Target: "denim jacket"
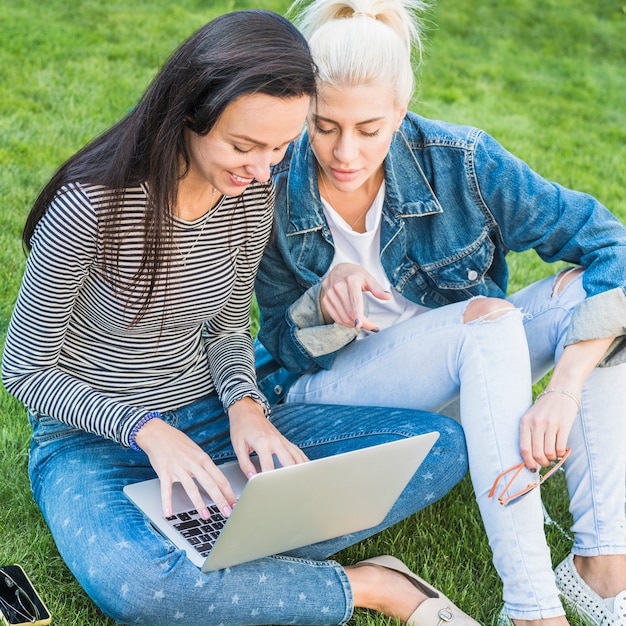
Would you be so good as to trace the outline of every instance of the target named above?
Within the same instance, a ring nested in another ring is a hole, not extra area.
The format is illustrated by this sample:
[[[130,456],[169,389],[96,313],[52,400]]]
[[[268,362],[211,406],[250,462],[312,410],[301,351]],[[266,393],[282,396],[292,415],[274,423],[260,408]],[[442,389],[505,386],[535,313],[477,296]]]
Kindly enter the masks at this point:
[[[408,113],[394,138],[384,163],[386,190],[381,221],[380,260],[391,285],[409,300],[433,308],[477,296],[506,297],[508,279],[507,252],[534,249],[545,262],[563,261],[583,266],[587,299],[573,311],[566,343],[612,336],[618,337],[606,354],[602,366],[626,361],[626,228],[595,198],[547,181],[480,129],[443,123]],[[334,246],[318,192],[315,159],[305,132],[290,148],[282,162],[275,167],[276,211],[273,237],[261,263],[255,288],[262,321],[259,339],[278,363],[290,372],[299,374],[332,366],[335,353],[356,337],[356,330],[324,322],[319,305],[319,286],[334,257]],[[275,371],[271,380],[277,394],[284,391]],[[260,356],[268,373],[268,357]]]

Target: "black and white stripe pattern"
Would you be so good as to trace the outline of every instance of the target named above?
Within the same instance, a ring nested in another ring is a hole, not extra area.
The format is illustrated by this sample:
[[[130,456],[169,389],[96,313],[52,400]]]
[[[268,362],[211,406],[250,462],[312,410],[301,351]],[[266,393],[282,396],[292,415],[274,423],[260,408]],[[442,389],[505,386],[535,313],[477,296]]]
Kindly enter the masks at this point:
[[[111,193],[106,188],[73,184],[61,190],[36,228],[23,281],[8,332],[3,359],[3,384],[31,410],[128,445],[131,428],[149,411],[166,411],[193,401],[216,390],[226,408],[237,399],[248,395],[265,402],[256,386],[253,346],[249,331],[249,312],[256,270],[272,226],[274,185],[254,183],[239,197],[225,197],[211,212],[192,224],[175,219],[169,285],[160,275],[152,306],[138,323],[132,324],[141,306],[133,279],[141,261],[142,243],[141,225],[147,193],[143,187],[127,190],[124,202],[119,263],[121,284],[128,287],[116,290],[104,276],[98,224]]]

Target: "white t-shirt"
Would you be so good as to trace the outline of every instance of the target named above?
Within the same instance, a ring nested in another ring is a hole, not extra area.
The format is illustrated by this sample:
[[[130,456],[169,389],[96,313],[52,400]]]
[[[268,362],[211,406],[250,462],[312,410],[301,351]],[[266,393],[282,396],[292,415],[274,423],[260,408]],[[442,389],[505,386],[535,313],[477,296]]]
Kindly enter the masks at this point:
[[[362,233],[354,231],[329,203],[322,199],[324,213],[330,227],[335,246],[335,254],[329,270],[337,264],[346,262],[360,265],[376,278],[382,287],[393,295],[389,300],[378,300],[368,292],[363,292],[369,307],[368,319],[383,329],[406,320],[428,310],[428,308],[409,301],[390,285],[380,261],[380,229],[383,203],[385,194],[385,183],[383,182],[366,216],[366,232]],[[359,338],[368,335],[367,331],[361,331]]]

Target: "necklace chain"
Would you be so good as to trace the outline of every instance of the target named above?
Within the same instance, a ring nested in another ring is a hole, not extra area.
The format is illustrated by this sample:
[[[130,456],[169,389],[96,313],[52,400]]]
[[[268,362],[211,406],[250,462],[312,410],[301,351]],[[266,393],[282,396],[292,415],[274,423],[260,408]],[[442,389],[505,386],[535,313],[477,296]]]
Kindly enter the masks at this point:
[[[320,167],[319,174],[319,178],[321,179],[323,187],[329,203],[333,208],[337,209],[328,188],[326,184],[325,176],[323,172]],[[350,229],[354,229],[354,227],[359,221],[368,211],[371,207],[371,204],[366,204],[365,209],[361,211],[357,217],[353,222],[348,224]]]
[[[210,215],[205,215],[205,218],[198,234],[188,251],[184,255],[177,241],[175,243],[177,249],[185,267],[186,267],[188,259],[198,243],[205,229],[206,225],[210,218]],[[212,210],[216,192],[216,188],[213,186],[209,208],[209,212]]]

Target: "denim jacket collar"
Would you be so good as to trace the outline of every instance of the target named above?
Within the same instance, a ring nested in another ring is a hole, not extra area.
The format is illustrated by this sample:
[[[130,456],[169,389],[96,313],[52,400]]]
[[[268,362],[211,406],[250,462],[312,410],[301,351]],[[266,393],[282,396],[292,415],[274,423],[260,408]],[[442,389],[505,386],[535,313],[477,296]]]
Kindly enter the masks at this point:
[[[435,213],[442,213],[443,209],[428,182],[418,162],[410,149],[410,145],[404,134],[401,134],[403,141],[393,141],[391,149],[384,162],[386,190],[385,202],[387,215],[397,218],[418,217]],[[317,183],[317,162],[309,144],[308,135],[306,130],[295,143],[284,161],[288,170],[287,174],[288,178],[286,200],[287,222],[287,235],[321,229],[326,225]],[[282,164],[276,167],[275,173],[281,172]],[[406,173],[412,170],[411,174]]]

